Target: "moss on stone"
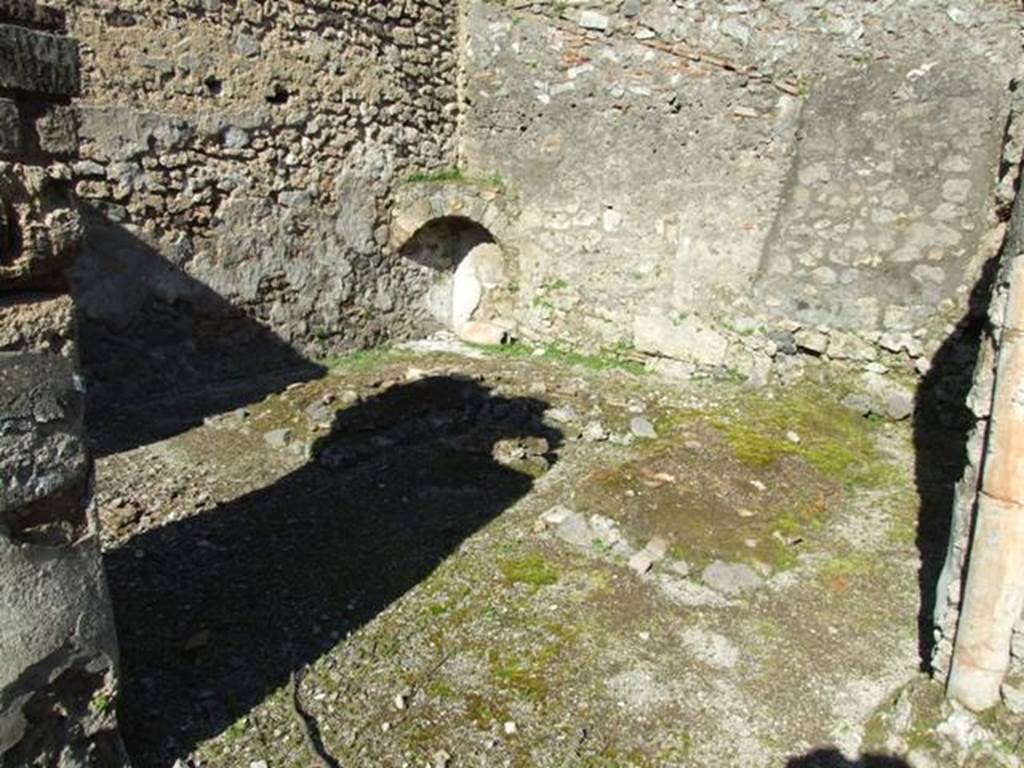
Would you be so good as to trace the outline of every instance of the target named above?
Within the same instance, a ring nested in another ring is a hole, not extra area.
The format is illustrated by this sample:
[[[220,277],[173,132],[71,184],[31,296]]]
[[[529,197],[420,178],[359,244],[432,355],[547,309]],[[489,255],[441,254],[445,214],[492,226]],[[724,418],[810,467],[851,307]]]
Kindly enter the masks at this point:
[[[818,571],[819,578],[828,589],[835,591],[845,591],[853,581],[869,578],[878,570],[877,560],[871,554],[855,551],[831,557],[821,565]]]

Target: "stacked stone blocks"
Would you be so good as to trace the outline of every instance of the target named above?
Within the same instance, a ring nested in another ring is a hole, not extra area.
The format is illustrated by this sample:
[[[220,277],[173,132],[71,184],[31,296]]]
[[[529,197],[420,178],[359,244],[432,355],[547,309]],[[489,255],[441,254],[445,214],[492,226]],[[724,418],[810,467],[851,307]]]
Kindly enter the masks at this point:
[[[98,524],[92,499],[92,464],[85,438],[83,385],[77,370],[74,320],[64,274],[76,255],[82,233],[79,215],[71,198],[68,165],[77,147],[75,116],[69,101],[80,88],[77,43],[64,36],[62,14],[27,0],[0,1],[0,607],[0,765],[116,766],[126,764],[115,720],[117,643],[99,548]]]

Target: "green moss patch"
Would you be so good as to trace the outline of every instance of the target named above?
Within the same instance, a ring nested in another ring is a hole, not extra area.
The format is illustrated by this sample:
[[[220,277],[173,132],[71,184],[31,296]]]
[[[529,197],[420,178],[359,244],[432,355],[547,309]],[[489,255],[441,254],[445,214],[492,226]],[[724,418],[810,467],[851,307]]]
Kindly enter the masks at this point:
[[[580,509],[616,518],[636,546],[657,535],[668,539],[674,556],[698,567],[715,560],[768,564],[774,571],[796,567],[800,555],[852,488],[891,489],[901,479],[877,448],[879,426],[840,405],[841,387],[806,382],[784,390],[746,391],[729,387],[707,411],[692,407],[649,412],[660,438],[638,444],[639,460],[594,469],[579,491]]]
[[[558,573],[540,553],[529,553],[520,557],[503,559],[499,564],[499,568],[506,581],[511,584],[525,584],[536,589],[555,584],[558,579]]]
[[[880,470],[874,438],[875,423],[841,405],[837,394],[812,383],[803,383],[781,393],[753,393],[739,397],[714,416],[712,423],[722,431],[738,459],[751,467],[766,467],[787,456],[798,457],[825,476],[841,481],[861,484],[873,482]],[[790,439],[790,435],[796,435],[798,442]]]
[[[356,350],[346,354],[327,358],[323,362],[330,370],[335,371],[356,372],[367,371],[382,365],[401,361],[411,356],[405,352],[386,345],[364,350]]]

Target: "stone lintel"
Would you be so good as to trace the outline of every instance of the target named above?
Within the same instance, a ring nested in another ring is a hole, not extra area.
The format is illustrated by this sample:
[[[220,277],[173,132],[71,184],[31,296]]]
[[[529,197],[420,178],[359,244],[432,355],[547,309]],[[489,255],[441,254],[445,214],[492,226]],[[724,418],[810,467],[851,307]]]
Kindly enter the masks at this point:
[[[70,97],[78,94],[80,87],[80,76],[78,46],[74,40],[45,32],[0,23],[0,88],[59,97]]]

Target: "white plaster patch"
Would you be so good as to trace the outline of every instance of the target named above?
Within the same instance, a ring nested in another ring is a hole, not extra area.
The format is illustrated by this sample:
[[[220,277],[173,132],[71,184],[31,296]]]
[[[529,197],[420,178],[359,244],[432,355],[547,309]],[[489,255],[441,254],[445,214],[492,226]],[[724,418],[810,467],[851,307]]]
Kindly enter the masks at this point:
[[[602,215],[602,226],[605,232],[610,233],[617,231],[622,224],[623,218],[622,214],[612,208],[607,208]]]
[[[452,288],[451,311],[452,324],[457,329],[470,320],[477,309],[483,296],[483,289],[467,256],[458,266],[454,276]]]

